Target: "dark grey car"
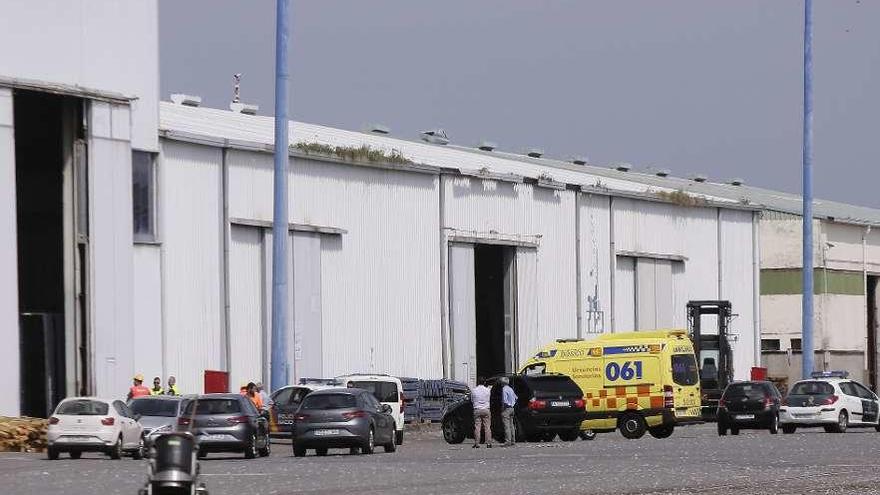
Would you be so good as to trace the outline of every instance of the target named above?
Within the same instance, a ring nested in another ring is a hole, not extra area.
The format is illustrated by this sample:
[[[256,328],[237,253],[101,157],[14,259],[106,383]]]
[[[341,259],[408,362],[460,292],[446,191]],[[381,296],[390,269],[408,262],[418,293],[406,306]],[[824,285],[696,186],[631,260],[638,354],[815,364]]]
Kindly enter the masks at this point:
[[[332,388],[313,392],[305,397],[294,419],[294,429],[293,452],[296,457],[303,457],[308,449],[315,449],[318,456],[326,455],[329,448],[349,448],[352,454],[362,453],[372,454],[376,445],[381,445],[387,453],[396,451],[395,434],[395,423],[390,406],[380,404],[372,394],[362,389],[350,388]]]
[[[199,458],[203,458],[212,452],[243,452],[246,458],[262,457],[270,455],[270,445],[267,412],[260,413],[249,399],[239,394],[207,394],[198,396],[187,405],[178,419],[177,431],[191,432],[194,436],[197,444]]]
[[[181,396],[162,396],[145,396],[132,399],[127,403],[133,413],[140,416],[139,422],[142,426],[146,449],[150,449],[156,436],[174,431],[178,421],[178,417],[190,400]]]

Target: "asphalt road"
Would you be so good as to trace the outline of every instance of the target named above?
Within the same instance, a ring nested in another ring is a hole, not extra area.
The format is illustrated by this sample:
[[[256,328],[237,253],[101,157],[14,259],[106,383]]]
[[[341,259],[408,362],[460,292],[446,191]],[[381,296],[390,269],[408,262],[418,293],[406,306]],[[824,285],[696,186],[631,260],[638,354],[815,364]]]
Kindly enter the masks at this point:
[[[670,439],[659,440],[648,437],[633,441],[625,440],[618,433],[600,435],[593,441],[518,444],[515,448],[471,449],[469,444],[447,445],[436,431],[407,432],[405,443],[396,453],[353,456],[339,449],[327,457],[293,458],[289,443],[275,443],[270,458],[246,460],[239,456],[213,455],[202,463],[202,474],[212,495],[379,493],[386,494],[510,494],[653,493],[715,494],[719,492],[759,494],[880,494],[880,434],[872,430],[851,430],[844,434],[828,434],[820,430],[807,430],[789,435],[744,430],[740,436],[719,438],[710,424],[677,429]],[[135,494],[146,478],[146,461],[123,460],[113,461],[99,455],[87,454],[79,461],[63,455],[60,461],[47,461],[44,454],[0,453],[0,494],[85,495]]]

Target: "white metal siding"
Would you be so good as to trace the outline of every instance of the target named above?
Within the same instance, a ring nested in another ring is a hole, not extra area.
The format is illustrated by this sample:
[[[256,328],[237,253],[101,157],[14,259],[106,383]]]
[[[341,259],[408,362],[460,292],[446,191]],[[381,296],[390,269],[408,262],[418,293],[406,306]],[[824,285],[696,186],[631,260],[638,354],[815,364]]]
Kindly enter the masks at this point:
[[[657,327],[656,309],[658,302],[655,297],[656,282],[655,265],[654,260],[646,258],[635,258],[636,315],[635,329],[640,330],[653,330]]]
[[[448,268],[449,278],[449,295],[451,343],[452,378],[473,385],[476,381],[476,335],[474,246],[470,244],[450,243],[449,248]]]
[[[519,248],[516,253],[517,283],[517,307],[518,313],[517,318],[519,346],[519,358],[522,363],[533,356],[538,347],[547,343],[548,339],[543,339],[539,331],[537,285],[538,280],[537,249]]]
[[[750,375],[750,367],[759,365],[755,361],[755,353],[756,339],[760,339],[760,329],[755,328],[754,290],[758,290],[753,281],[753,213],[733,210],[720,210],[721,273],[721,291],[720,298],[731,301],[733,313],[739,315],[731,321],[731,330],[737,334],[737,340],[733,343],[734,355],[734,371],[736,379],[747,379]]]
[[[610,332],[611,312],[611,272],[609,198],[604,196],[581,194],[579,202],[580,206],[580,241],[581,307],[584,334]]]
[[[0,341],[8,344],[0,347],[0,376],[3,376],[7,384],[18,384],[20,379],[19,340],[19,315],[18,298],[16,212],[16,180],[12,93],[9,89],[0,87],[0,273],[4,274],[0,279]],[[14,390],[10,387],[6,393],[0,394],[0,416],[18,416],[20,412],[18,385]]]
[[[133,277],[133,303],[134,345],[136,351],[134,355],[134,369],[142,373],[150,379],[155,376],[166,378],[162,365],[163,354],[162,341],[161,272],[160,268],[161,250],[160,246],[156,245],[136,244],[134,248]]]
[[[203,370],[217,370],[223,361],[221,314],[223,307],[221,295],[221,218],[220,177],[221,149],[183,144],[165,141],[163,145],[162,177],[161,186],[162,209],[161,222],[164,255],[163,266],[167,373],[177,376],[182,391],[195,392],[202,390]]]
[[[230,360],[229,367],[231,387],[234,391],[239,384],[262,380],[264,357],[262,349],[264,332],[263,275],[263,250],[261,229],[233,225],[230,232],[229,271],[229,346]]]
[[[624,332],[631,331],[636,329],[636,286],[635,282],[636,278],[636,269],[635,258],[630,257],[618,256],[616,263],[616,270],[614,284],[614,315],[615,321],[614,332]]]
[[[290,316],[293,323],[292,356],[294,378],[322,376],[323,370],[322,282],[321,275],[322,257],[321,236],[315,233],[295,232],[290,236],[293,258],[291,264],[293,275],[292,282],[290,286],[293,299],[293,312]]]

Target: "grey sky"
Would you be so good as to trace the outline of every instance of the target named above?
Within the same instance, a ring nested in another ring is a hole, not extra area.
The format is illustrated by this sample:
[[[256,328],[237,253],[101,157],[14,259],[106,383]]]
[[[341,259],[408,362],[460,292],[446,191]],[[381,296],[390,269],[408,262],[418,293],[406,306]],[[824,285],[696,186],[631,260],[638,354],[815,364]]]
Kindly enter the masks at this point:
[[[794,192],[801,190],[802,0],[677,0],[673,1],[503,0],[484,1],[294,0],[291,46],[292,118],[359,131],[370,121],[387,124],[394,135],[414,140],[419,130],[443,126],[456,144],[472,145],[486,138],[513,152],[541,146],[552,157],[587,156],[596,164],[627,160],[637,167],[669,167],[679,177],[700,171],[715,179],[741,177],[753,185]],[[880,72],[880,0],[816,0],[814,9],[815,119],[815,188],[817,196],[879,208],[877,155]],[[225,108],[231,98],[232,73],[243,72],[242,100],[260,105],[260,114],[273,114],[274,42],[274,0],[160,0],[161,98],[174,91],[201,95],[205,106]]]

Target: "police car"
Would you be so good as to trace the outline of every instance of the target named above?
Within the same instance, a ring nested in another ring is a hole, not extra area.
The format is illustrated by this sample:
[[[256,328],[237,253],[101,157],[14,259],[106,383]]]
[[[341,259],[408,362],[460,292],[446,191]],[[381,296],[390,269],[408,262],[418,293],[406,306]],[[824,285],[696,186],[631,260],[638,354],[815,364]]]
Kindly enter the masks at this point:
[[[784,433],[789,434],[794,433],[798,427],[823,427],[828,433],[843,433],[850,427],[873,427],[880,431],[878,416],[880,409],[880,402],[877,395],[859,382],[849,379],[846,371],[814,372],[811,379],[800,381],[794,384],[779,410],[779,422]]]
[[[294,421],[294,417],[304,398],[313,391],[334,388],[342,386],[342,382],[336,379],[318,378],[300,378],[298,385],[287,386],[277,390],[271,394],[270,414],[272,419],[270,423],[270,437],[291,437]]]

